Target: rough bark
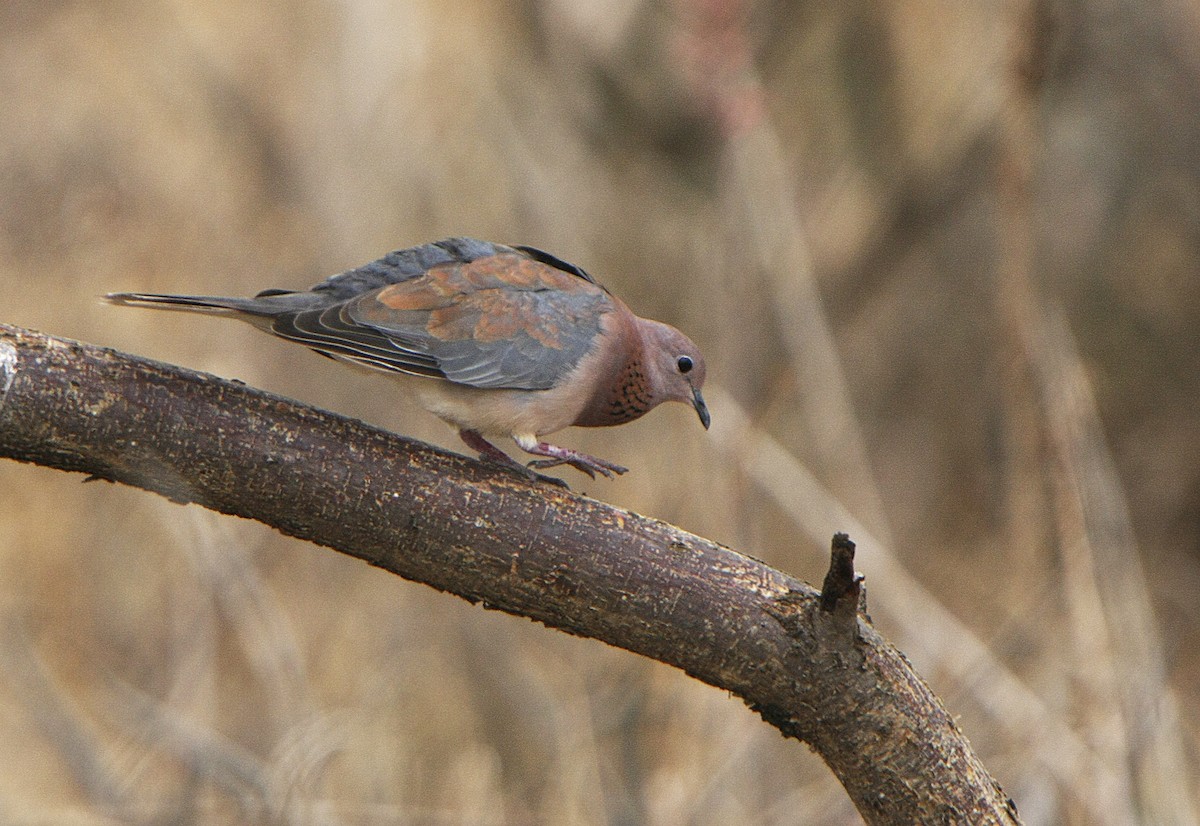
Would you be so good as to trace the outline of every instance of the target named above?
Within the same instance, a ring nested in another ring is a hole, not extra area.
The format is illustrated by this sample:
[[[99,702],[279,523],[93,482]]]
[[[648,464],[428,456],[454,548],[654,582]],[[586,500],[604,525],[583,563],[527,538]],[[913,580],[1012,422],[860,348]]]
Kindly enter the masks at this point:
[[[283,532],[341,551],[414,581],[578,635],[595,638],[682,669],[697,679],[734,693],[786,735],[808,742],[834,771],[868,824],[1018,823],[1015,807],[976,757],[955,722],[898,650],[881,638],[858,608],[860,584],[852,569],[853,544],[839,534],[824,599],[814,589],[751,558],[670,525],[236,383],[99,348],[0,324],[0,456],[141,487],[178,501],[261,521]]]

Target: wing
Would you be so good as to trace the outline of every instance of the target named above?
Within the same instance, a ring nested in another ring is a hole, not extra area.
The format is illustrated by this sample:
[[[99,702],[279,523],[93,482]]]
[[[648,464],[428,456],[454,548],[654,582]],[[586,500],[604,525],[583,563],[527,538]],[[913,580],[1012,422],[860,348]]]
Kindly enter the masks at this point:
[[[434,267],[462,263],[469,263],[477,259],[514,249],[506,246],[464,237],[455,237],[428,244],[392,251],[383,257],[362,266],[330,277],[307,290],[268,289],[257,294],[256,298],[271,298],[285,296],[311,296],[326,306],[333,301],[344,301],[375,289],[420,277]]]
[[[347,314],[349,302],[340,302],[330,306],[275,316],[269,330],[279,337],[305,345],[320,353],[382,371],[446,378],[433,357],[414,349],[403,347],[378,331],[355,323]]]
[[[348,297],[335,303],[275,317],[271,328],[277,335],[374,369],[444,378],[455,383],[484,388],[548,389],[573,368],[595,343],[604,314],[618,309],[611,297],[580,270],[549,255],[462,239],[396,252],[374,263],[328,280],[314,289]],[[432,261],[422,272],[398,277]],[[444,246],[457,244],[454,254]]]

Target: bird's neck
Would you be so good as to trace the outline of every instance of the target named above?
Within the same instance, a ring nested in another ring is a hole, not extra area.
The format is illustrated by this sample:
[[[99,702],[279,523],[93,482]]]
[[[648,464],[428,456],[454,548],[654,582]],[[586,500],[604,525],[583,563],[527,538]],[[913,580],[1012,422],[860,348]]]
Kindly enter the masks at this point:
[[[614,364],[614,368],[606,381],[599,382],[597,391],[577,421],[578,426],[595,427],[619,425],[639,418],[655,406],[651,392],[649,368],[644,359],[641,337],[635,334],[627,339],[632,344]]]

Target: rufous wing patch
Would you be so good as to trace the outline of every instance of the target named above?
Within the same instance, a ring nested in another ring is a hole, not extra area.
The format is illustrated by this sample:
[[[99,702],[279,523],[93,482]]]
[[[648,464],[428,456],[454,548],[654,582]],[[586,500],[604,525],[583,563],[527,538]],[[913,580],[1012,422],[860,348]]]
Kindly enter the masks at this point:
[[[422,364],[441,371],[448,380],[478,387],[547,389],[569,372],[592,347],[605,315],[617,309],[611,297],[592,282],[515,252],[502,252],[466,262],[438,264],[413,277],[359,296],[348,310],[348,320],[381,334],[398,352],[418,354]]]
[[[561,285],[547,278],[548,271],[553,273],[552,269],[523,255],[512,253],[503,253],[471,261],[463,267],[463,276],[474,289],[500,288],[521,291],[540,289],[562,289]]]
[[[519,293],[514,294],[495,289],[489,289],[463,297],[453,305],[433,311],[430,315],[426,330],[432,336],[442,341],[473,340],[482,344],[503,341],[511,341],[523,333],[545,347],[557,350],[563,349],[562,330],[558,320],[542,314],[539,304],[532,295]]]
[[[374,298],[382,305],[390,309],[400,311],[431,310],[447,306],[453,301],[453,296],[438,288],[442,286],[437,282],[426,279],[397,283],[383,289]]]

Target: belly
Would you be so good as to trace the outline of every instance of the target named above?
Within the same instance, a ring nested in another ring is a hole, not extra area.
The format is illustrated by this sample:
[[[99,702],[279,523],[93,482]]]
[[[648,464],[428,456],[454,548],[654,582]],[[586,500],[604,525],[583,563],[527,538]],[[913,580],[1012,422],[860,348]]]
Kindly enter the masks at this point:
[[[411,388],[422,407],[454,426],[494,435],[532,434],[539,437],[553,433],[573,424],[578,417],[583,404],[557,388],[535,391],[475,388],[451,383],[443,380],[412,377],[406,383]]]

